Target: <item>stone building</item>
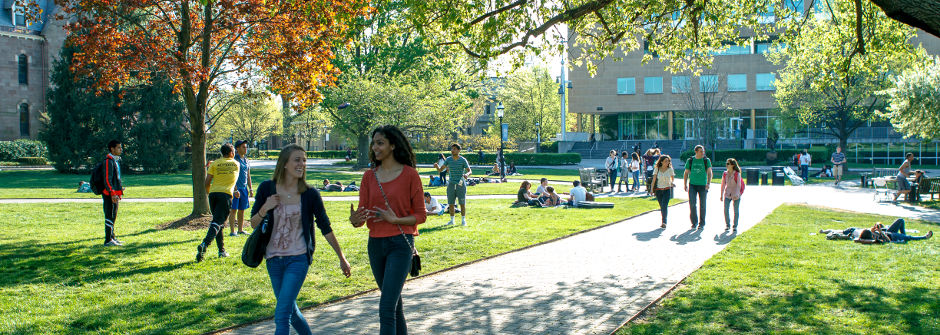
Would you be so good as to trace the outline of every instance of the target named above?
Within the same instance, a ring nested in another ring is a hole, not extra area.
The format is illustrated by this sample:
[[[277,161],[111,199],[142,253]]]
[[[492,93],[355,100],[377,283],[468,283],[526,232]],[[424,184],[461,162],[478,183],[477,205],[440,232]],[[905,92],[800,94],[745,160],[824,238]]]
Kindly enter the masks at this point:
[[[49,76],[53,62],[58,56],[66,35],[63,22],[53,20],[57,9],[52,0],[29,0],[38,4],[42,11],[42,22],[27,22],[21,8],[16,7],[13,0],[0,0],[0,77],[0,140],[36,139],[40,128],[40,115],[45,109],[45,98],[49,85]]]

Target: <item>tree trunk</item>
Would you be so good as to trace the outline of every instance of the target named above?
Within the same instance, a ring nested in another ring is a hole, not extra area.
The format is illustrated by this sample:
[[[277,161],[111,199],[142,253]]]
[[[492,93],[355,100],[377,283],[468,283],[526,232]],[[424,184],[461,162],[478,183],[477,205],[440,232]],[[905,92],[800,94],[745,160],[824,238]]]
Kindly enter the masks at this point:
[[[206,173],[206,134],[203,120],[198,126],[194,124],[191,136],[191,164],[193,183],[193,207],[191,216],[196,217],[210,214],[207,194],[205,186]]]
[[[368,156],[369,150],[370,139],[368,134],[361,134],[357,137],[358,149],[358,157],[357,162],[355,166],[357,168],[367,168],[370,161]]]

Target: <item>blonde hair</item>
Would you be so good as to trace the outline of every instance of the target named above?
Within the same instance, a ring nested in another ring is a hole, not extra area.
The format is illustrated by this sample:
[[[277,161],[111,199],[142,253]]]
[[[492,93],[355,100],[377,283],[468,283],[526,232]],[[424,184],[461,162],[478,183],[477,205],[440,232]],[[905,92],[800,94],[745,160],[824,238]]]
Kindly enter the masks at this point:
[[[276,166],[272,176],[272,181],[274,181],[277,185],[281,179],[285,177],[285,167],[291,156],[294,152],[299,151],[305,154],[305,150],[300,146],[296,144],[289,144],[281,149],[278,158]],[[306,182],[306,169],[305,167],[297,184],[297,191],[302,194],[307,190],[311,188]]]

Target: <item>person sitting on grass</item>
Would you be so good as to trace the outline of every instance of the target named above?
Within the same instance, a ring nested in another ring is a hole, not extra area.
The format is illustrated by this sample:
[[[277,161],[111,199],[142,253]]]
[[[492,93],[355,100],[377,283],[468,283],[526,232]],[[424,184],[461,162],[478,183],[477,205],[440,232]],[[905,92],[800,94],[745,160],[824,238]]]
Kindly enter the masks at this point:
[[[551,186],[546,187],[546,200],[543,205],[546,207],[550,207],[559,206],[566,204],[565,200],[564,202],[554,191],[556,190]]]
[[[583,202],[587,200],[589,194],[585,188],[581,184],[579,180],[576,180],[572,182],[574,187],[570,191],[570,196],[568,202],[572,207],[577,207]]]
[[[548,182],[547,178],[541,178],[540,180],[540,184],[537,188],[536,192],[534,194],[539,197],[539,201],[544,202],[547,196],[547,192]]]
[[[833,240],[848,239],[852,239],[857,243],[868,244],[885,243],[889,242],[900,243],[905,243],[908,241],[930,239],[933,234],[931,230],[925,236],[911,236],[906,234],[904,218],[898,218],[886,231],[883,225],[879,222],[869,229],[864,229],[851,227],[844,230],[836,230],[832,229],[820,230],[820,234],[827,234],[827,239]]]
[[[523,181],[517,193],[517,203],[522,203],[526,204],[530,206],[541,206],[541,202],[537,198],[537,196],[529,191],[531,187],[531,183],[528,181]]]
[[[494,165],[491,171],[487,172],[486,175],[490,176],[494,176],[494,175],[498,176],[499,174],[499,167],[498,163],[494,163]]]
[[[518,174],[517,171],[516,167],[514,163],[515,162],[510,162],[509,165],[507,173],[507,175],[513,175],[513,176]]]
[[[424,192],[424,201],[427,215],[441,215],[445,212],[443,208],[435,198],[433,198],[429,192]]]

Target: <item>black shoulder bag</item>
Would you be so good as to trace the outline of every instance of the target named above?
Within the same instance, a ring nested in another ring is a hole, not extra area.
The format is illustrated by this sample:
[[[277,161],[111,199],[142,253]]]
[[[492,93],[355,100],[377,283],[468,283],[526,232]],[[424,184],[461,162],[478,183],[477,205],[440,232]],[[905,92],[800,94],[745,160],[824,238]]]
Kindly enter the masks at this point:
[[[265,215],[261,224],[257,229],[254,229],[246,241],[242,251],[242,261],[247,267],[255,268],[259,266],[263,260],[265,255],[266,249],[271,237],[271,227],[268,227],[270,212],[266,215]]]
[[[410,275],[413,277],[417,277],[419,275],[421,268],[421,261],[420,256],[417,251],[413,244],[408,241],[400,225],[396,225],[401,233],[401,235],[406,242],[411,248],[413,255],[411,263]],[[392,210],[386,195],[378,179],[377,173],[376,169],[373,169],[373,174],[375,178],[388,210]]]

